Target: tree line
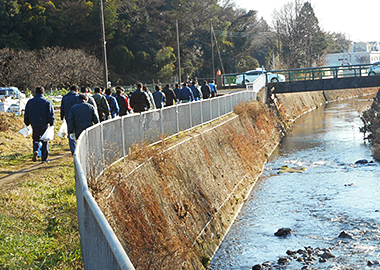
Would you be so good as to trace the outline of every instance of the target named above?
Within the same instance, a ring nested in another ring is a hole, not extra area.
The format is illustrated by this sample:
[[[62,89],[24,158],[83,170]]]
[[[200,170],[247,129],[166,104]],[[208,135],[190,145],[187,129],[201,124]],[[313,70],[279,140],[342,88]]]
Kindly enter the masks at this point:
[[[154,80],[169,82],[177,79],[178,62],[177,43],[179,39],[181,71],[184,77],[212,78],[214,70],[221,69],[228,73],[233,73],[264,66],[268,69],[299,68],[323,64],[325,53],[340,52],[348,49],[350,42],[343,33],[326,33],[320,27],[317,18],[310,3],[302,0],[293,0],[274,13],[272,27],[263,19],[258,17],[257,11],[240,9],[230,0],[103,0],[109,78],[113,84],[132,84],[138,81],[147,82]],[[72,83],[93,85],[101,83],[102,71],[102,48],[99,0],[5,0],[0,3],[0,66],[2,70],[0,85],[12,85],[27,89],[42,81],[47,88],[65,87]],[[176,26],[178,22],[178,37]]]

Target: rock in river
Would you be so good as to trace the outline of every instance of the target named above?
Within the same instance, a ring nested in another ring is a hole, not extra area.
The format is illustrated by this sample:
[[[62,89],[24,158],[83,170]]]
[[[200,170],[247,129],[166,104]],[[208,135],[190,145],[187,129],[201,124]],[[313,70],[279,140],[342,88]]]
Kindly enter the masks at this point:
[[[276,236],[281,237],[285,236],[290,235],[292,230],[289,228],[281,228],[275,233],[273,234]]]
[[[343,231],[339,234],[338,238],[353,239],[353,235],[350,234],[344,231]]]

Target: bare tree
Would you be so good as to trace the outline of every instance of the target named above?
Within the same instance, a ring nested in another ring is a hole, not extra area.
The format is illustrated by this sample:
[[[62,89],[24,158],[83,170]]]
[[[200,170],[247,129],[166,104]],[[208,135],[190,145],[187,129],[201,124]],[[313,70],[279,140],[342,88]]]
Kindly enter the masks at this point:
[[[100,62],[96,57],[85,52],[79,49],[64,49],[57,46],[52,48],[44,48],[37,51],[29,51],[6,49],[0,50],[0,70],[2,71],[0,77],[0,84],[4,86],[16,86],[24,90],[29,89],[33,89],[37,86],[43,86],[47,89],[64,88],[74,84],[90,86],[91,85],[99,85],[102,81],[102,67]]]
[[[283,68],[291,68],[310,67],[315,65],[319,65],[323,58],[323,55],[327,46],[326,38],[322,30],[320,29],[318,20],[310,3],[299,0],[295,0],[284,5],[280,11],[275,11],[274,18],[274,26],[279,42],[277,49],[283,64]]]

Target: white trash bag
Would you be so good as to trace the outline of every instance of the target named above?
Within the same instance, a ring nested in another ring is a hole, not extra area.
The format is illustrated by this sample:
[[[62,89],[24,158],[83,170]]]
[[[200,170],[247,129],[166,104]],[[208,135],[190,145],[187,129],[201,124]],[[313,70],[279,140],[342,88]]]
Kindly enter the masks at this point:
[[[49,126],[42,136],[41,136],[40,140],[45,141],[50,141],[54,139],[54,124],[53,126]]]
[[[32,133],[32,127],[30,126],[26,126],[25,124],[25,127],[19,131],[17,132],[21,133],[24,137],[27,137],[31,135]]]
[[[62,138],[66,138],[68,134],[68,129],[66,120],[64,119],[60,128],[58,132],[57,136]]]

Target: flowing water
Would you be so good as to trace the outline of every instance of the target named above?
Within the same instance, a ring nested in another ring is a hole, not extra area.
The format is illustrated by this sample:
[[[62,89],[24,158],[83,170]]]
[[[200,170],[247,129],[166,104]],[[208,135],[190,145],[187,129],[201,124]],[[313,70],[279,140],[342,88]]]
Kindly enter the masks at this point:
[[[284,139],[267,165],[261,178],[257,183],[220,247],[211,262],[210,269],[251,269],[255,265],[269,262],[271,266],[266,269],[380,269],[380,193],[380,164],[373,159],[370,147],[363,139],[363,134],[358,131],[362,124],[359,114],[371,104],[370,100],[364,98],[330,103],[303,116],[296,121],[293,129]],[[336,257],[319,261],[322,251],[306,262],[295,260],[303,254],[297,253],[292,257],[287,255],[287,250],[298,251],[306,247],[323,249]],[[291,234],[285,237],[278,237],[273,234],[280,228],[291,228]],[[285,165],[299,172],[280,172],[279,168]],[[287,256],[289,261],[279,266],[278,259]],[[346,232],[352,239],[339,237],[342,231]],[[356,160],[368,160],[368,164],[355,164]],[[368,267],[370,260],[374,265]]]

